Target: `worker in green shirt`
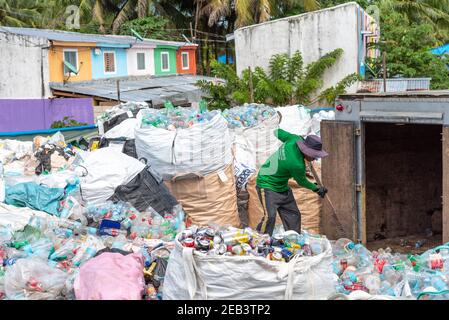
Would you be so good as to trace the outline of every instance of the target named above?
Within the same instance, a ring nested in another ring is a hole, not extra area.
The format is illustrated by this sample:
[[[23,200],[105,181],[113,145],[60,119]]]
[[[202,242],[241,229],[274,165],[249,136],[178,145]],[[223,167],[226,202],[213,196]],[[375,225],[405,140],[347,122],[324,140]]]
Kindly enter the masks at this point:
[[[299,233],[301,232],[301,215],[291,190],[288,185],[290,178],[294,178],[299,185],[315,192],[323,198],[327,192],[326,187],[320,187],[306,179],[306,169],[305,160],[310,162],[329,155],[323,150],[321,140],[318,136],[311,135],[305,139],[299,136],[287,132],[281,129],[276,129],[275,135],[283,144],[265,163],[261,168],[257,177],[256,188],[264,211],[264,215],[257,227],[257,231],[272,235],[275,226],[276,212],[278,212],[282,221],[285,230],[293,230]]]

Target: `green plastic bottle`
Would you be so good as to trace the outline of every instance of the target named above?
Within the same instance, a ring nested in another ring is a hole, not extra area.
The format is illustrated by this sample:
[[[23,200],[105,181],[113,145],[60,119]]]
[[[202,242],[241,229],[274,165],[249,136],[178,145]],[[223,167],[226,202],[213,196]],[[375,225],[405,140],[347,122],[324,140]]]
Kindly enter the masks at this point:
[[[205,100],[201,100],[199,103],[199,107],[200,113],[205,113],[207,112],[207,108],[208,106],[206,101]]]

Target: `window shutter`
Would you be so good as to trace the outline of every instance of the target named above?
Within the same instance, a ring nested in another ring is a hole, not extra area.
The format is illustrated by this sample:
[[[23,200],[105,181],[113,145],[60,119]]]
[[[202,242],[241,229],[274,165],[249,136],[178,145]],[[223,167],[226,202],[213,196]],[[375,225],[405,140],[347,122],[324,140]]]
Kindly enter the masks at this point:
[[[105,72],[115,72],[115,64],[114,53],[106,53],[104,54],[105,64]]]

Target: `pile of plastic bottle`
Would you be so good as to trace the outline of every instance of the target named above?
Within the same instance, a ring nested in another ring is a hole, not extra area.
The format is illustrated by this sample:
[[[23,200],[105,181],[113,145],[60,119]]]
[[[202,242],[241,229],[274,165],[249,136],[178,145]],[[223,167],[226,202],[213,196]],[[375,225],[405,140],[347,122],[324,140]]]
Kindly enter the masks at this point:
[[[226,119],[228,123],[228,127],[232,129],[237,128],[246,128],[253,127],[259,124],[265,120],[271,118],[276,114],[276,110],[269,106],[262,104],[244,104],[243,106],[235,107],[230,109],[226,109],[222,111],[222,116]]]
[[[333,251],[334,257],[333,270],[338,276],[337,292],[347,294],[360,289],[372,295],[379,295],[395,297],[401,299],[449,299],[449,245],[444,245],[431,249],[420,255],[408,255],[392,252],[390,248],[370,252],[362,244],[355,244],[347,239],[340,239],[333,244]]]
[[[89,221],[87,225],[80,222],[62,218],[49,217],[45,218],[33,216],[23,230],[13,232],[12,226],[0,227],[0,299],[30,299],[38,293],[42,299],[44,294],[48,295],[53,299],[62,297],[51,296],[51,289],[43,279],[44,272],[41,280],[35,276],[29,287],[23,290],[5,292],[4,281],[22,281],[23,276],[11,271],[8,275],[8,269],[13,267],[20,259],[26,259],[33,264],[37,264],[36,268],[47,267],[60,270],[67,274],[64,295],[64,299],[74,299],[73,282],[80,267],[103,249],[116,249],[128,252],[141,252],[144,258],[145,269],[143,271],[147,285],[144,299],[151,300],[162,300],[163,281],[170,251],[175,236],[184,229],[184,213],[179,206],[175,208],[173,213],[166,213],[164,218],[153,210],[140,213],[130,205],[122,202],[116,203],[109,202],[97,207],[89,206],[85,213]],[[47,286],[42,287],[41,282],[45,282]],[[22,288],[24,284],[16,286]]]
[[[190,108],[177,107],[172,109],[146,109],[142,111],[142,128],[144,128],[152,126],[173,131],[177,129],[182,129],[189,128],[198,123],[202,123],[210,121],[214,116],[218,114],[218,111],[210,111],[200,112],[198,109]]]
[[[185,228],[184,221],[184,212],[180,206],[175,206],[173,212],[167,214],[163,217],[157,212],[153,208],[149,207],[145,212],[140,212],[129,204],[124,202],[114,203],[110,201],[100,205],[87,205],[86,216],[93,221],[90,225],[98,225],[100,234],[106,234],[112,236],[124,235],[132,240],[137,238],[158,239],[165,241],[173,241],[178,233]]]
[[[311,256],[320,254],[323,250],[321,237],[304,232],[300,234],[291,230],[286,232],[275,234],[271,237],[266,234],[262,235],[250,228],[240,229],[232,227],[224,229],[220,229],[209,227],[203,227],[191,226],[183,231],[180,235],[178,239],[184,247],[190,247],[195,249],[198,253],[209,255],[242,256],[256,256],[263,257],[269,260],[288,262],[295,256]]]

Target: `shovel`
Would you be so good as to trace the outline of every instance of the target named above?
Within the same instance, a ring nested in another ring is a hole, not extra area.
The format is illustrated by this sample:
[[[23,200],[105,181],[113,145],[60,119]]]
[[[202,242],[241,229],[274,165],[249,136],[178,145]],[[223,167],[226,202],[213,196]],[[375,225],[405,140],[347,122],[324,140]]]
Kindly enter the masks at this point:
[[[332,210],[332,215],[337,223],[337,229],[339,236],[345,236],[346,234],[342,225],[339,219],[335,208],[327,193],[326,192],[325,197],[325,198],[329,204]],[[312,163],[309,163],[309,167],[311,172],[319,186],[323,188],[323,185]]]

